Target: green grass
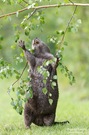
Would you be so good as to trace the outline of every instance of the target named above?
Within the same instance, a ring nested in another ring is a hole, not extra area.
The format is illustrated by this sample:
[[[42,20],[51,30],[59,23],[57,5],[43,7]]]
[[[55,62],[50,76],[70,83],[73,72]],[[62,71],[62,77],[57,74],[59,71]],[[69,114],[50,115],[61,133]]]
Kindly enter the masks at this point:
[[[11,84],[11,80],[7,82],[7,80],[1,81],[0,79],[0,135],[76,135],[88,135],[89,133],[89,101],[86,99],[83,100],[81,97],[82,97],[84,93],[82,89],[82,91],[77,89],[78,90],[71,90],[73,86],[68,89],[67,87],[66,91],[64,87],[63,91],[61,87],[60,90],[60,97],[57,108],[56,117],[56,121],[62,121],[69,120],[70,122],[70,124],[63,125],[57,125],[49,127],[39,127],[33,124],[31,125],[31,129],[26,129],[24,125],[23,115],[19,116],[21,115],[17,114],[15,110],[14,111],[12,107],[10,104],[10,98],[7,93],[7,89],[6,88]]]

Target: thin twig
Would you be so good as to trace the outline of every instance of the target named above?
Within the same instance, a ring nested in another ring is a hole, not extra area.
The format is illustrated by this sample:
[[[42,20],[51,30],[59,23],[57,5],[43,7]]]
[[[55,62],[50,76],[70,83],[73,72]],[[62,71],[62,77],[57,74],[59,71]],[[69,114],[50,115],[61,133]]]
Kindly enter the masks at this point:
[[[73,4],[75,3],[71,0],[68,0]]]
[[[22,76],[26,68],[28,63],[27,62],[23,70],[22,69],[22,73],[21,73],[19,78],[11,85],[11,87],[15,85],[19,80]],[[11,90],[10,88],[7,92],[11,99],[13,99],[10,94]]]
[[[30,13],[27,19],[28,19],[34,14],[36,14],[34,13],[38,10],[36,9],[34,9],[33,12]]]
[[[35,12],[38,10],[36,9],[35,9],[23,20],[25,21],[29,19],[29,17],[30,19],[32,15],[36,13]]]
[[[28,3],[28,2],[24,0],[22,1],[25,2],[27,5]]]
[[[20,2],[19,4],[20,6],[24,8],[26,6],[23,6]]]
[[[17,83],[22,76],[26,68],[28,63],[27,62],[23,70],[22,69],[22,74],[21,72],[20,77],[11,85],[13,86]]]
[[[31,8],[27,7],[22,9],[14,12],[8,13],[0,16],[0,18],[1,18],[13,15],[17,14],[17,12],[19,13],[23,12],[27,10],[36,9],[40,9],[53,8],[67,6],[86,6],[84,7],[89,6],[89,3],[67,3],[65,4],[61,4],[47,5],[39,6],[33,7],[29,7]]]
[[[60,45],[60,49],[62,45],[63,44],[66,33],[72,20],[75,14],[77,7],[78,6],[76,6],[73,13],[72,17],[70,19],[64,32],[64,34],[61,40]]]

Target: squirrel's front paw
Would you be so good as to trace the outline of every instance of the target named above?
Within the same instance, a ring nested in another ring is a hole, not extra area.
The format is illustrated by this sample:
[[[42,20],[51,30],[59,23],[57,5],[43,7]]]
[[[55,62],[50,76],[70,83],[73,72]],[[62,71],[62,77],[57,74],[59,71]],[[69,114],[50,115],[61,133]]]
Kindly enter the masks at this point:
[[[19,47],[22,47],[20,48],[25,49],[25,42],[21,40],[19,42]]]

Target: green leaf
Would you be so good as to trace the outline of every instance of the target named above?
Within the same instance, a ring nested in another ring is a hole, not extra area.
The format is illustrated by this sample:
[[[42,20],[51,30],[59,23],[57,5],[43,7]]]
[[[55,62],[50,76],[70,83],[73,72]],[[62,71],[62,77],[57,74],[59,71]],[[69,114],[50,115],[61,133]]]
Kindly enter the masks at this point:
[[[26,92],[26,99],[29,99],[30,97],[30,93],[28,92],[30,91]]]
[[[33,98],[33,92],[31,88],[29,87],[28,91],[26,93],[26,98],[28,101],[29,98]]]
[[[49,93],[49,97],[52,97],[52,93]]]
[[[60,35],[64,35],[65,32],[62,30],[59,31]]]
[[[40,23],[43,24],[45,23],[45,20],[43,16],[41,17],[40,18]]]
[[[46,64],[47,67],[50,63],[50,61],[48,61],[44,64]]]
[[[34,7],[36,3],[33,3],[26,8],[28,9],[33,8]]]
[[[0,45],[0,49],[2,49],[2,45]]]
[[[22,89],[19,91],[21,95],[25,95],[25,91],[26,90]]]
[[[55,43],[57,39],[57,37],[54,37],[54,36],[50,38],[50,42]]]
[[[49,72],[45,70],[42,71],[42,73],[45,80],[47,77],[49,77]]]
[[[33,98],[33,92],[32,87],[29,87],[30,91],[29,89],[30,94],[30,98]]]
[[[55,75],[54,74],[53,79],[57,80],[57,75]]]
[[[83,23],[82,22],[81,19],[78,19],[77,22],[79,24]]]
[[[64,47],[62,47],[61,50],[64,51]]]
[[[43,88],[42,91],[46,96],[47,93],[47,89],[45,88]]]
[[[16,57],[16,64],[21,63],[23,62],[23,58],[19,57]]]
[[[56,86],[56,82],[53,81],[52,84],[52,86]]]
[[[29,30],[25,30],[25,35],[28,36],[29,34]]]
[[[5,62],[1,57],[0,62],[0,66],[2,66],[2,68],[5,64]]]
[[[18,41],[20,37],[19,38],[19,34],[16,34],[15,37],[15,42],[17,42]]]
[[[49,102],[51,106],[53,103],[53,99],[49,98]]]
[[[63,67],[61,70],[62,73],[65,73],[65,69]]]
[[[12,45],[11,48],[12,49],[16,49],[16,45]]]
[[[18,91],[16,91],[16,95],[19,97],[20,96],[20,92]]]
[[[18,75],[16,75],[16,79],[19,79],[21,77]]]
[[[19,56],[24,57],[24,53],[23,52],[19,54],[21,55]]]
[[[1,34],[0,36],[0,40],[2,41],[3,40],[3,36]]]
[[[68,46],[68,43],[65,41],[63,44],[66,46]]]
[[[19,106],[22,107],[22,103],[23,103],[21,99],[19,101]]]
[[[43,78],[43,83],[46,84],[46,81],[48,80],[44,79]]]
[[[11,102],[12,107],[13,106],[15,106],[14,101],[13,99]]]
[[[60,33],[57,29],[56,34],[60,34]]]
[[[58,50],[56,54],[57,57],[60,58],[62,57],[61,52],[62,54],[62,50]]]
[[[17,113],[20,113],[18,114],[22,115],[23,108],[21,107],[17,107],[16,109]]]

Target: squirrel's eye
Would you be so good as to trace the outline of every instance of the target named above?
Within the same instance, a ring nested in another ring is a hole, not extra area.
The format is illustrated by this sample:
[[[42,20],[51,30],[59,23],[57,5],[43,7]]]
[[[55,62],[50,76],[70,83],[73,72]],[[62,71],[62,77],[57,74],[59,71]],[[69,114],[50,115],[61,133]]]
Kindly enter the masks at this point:
[[[39,41],[36,41],[36,44],[39,44]]]

